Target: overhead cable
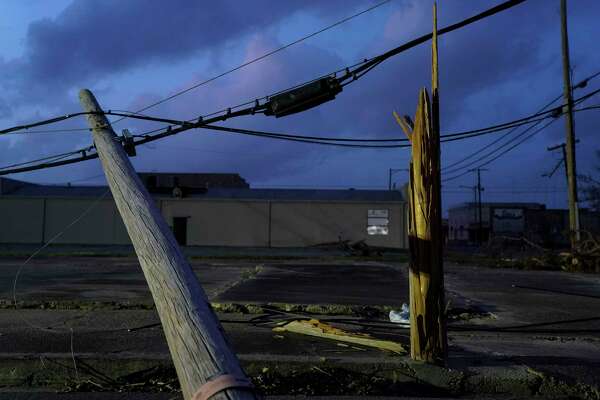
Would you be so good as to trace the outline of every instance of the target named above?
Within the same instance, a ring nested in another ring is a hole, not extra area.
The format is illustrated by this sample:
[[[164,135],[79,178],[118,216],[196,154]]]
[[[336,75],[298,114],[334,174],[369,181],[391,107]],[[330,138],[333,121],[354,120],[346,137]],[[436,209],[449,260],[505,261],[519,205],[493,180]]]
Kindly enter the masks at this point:
[[[341,83],[350,78],[354,81],[363,75],[377,65],[389,58],[425,42],[431,39],[433,34],[429,33],[370,59],[365,60],[348,67],[323,75],[320,77],[261,98],[240,104],[239,106],[245,106],[276,95],[314,82],[328,76],[335,76],[339,73],[344,72],[346,73],[337,80]],[[510,0],[464,20],[444,28],[438,30],[438,35],[444,34],[453,31],[522,3],[527,0]],[[239,66],[231,69],[197,84],[176,93],[159,101],[149,105],[127,115],[113,122],[114,123],[126,118],[131,118],[132,116],[187,92],[237,70],[243,67],[284,49],[284,46]],[[311,34],[294,42],[288,44],[287,47],[299,42],[365,13],[390,1],[391,0],[387,0],[377,4],[372,7]],[[23,126],[0,130],[0,134],[11,131],[27,129]],[[228,109],[218,111],[208,115],[220,114]],[[31,123],[28,127],[38,126]],[[86,113],[75,113],[78,115],[83,115]]]
[[[136,111],[141,112],[161,104],[211,82],[224,76],[234,72],[284,50],[290,47],[322,33],[335,27],[382,6],[390,2],[392,0],[385,0],[368,8],[329,25],[321,29],[286,44],[276,49],[270,51],[262,55],[221,73],[173,94]]]
[[[408,147],[408,144],[384,145],[353,145],[341,143],[337,143],[315,139],[304,139],[309,136],[290,135],[275,133],[217,126],[212,126],[208,129],[213,129],[235,133],[248,134],[252,136],[258,136],[275,139],[318,144],[324,144],[332,146],[362,148],[401,148]],[[143,134],[132,135],[140,140],[134,142],[135,146],[141,145],[186,131],[191,129],[202,128],[213,123],[225,120],[228,116],[218,116],[191,124],[191,122],[184,126],[161,128],[150,131]],[[82,161],[93,159],[98,157],[97,153],[87,154],[79,158],[63,160],[54,162],[48,162],[40,164],[7,170],[0,167],[0,176],[15,173],[25,172],[75,163]],[[441,142],[448,142],[473,137],[465,134],[465,137],[443,137]],[[253,109],[246,109],[229,114],[230,117],[251,113]],[[600,106],[585,107],[587,108],[572,110],[576,112],[600,108]],[[551,121],[555,121],[555,117],[549,117],[537,119],[537,123],[546,119],[552,118]],[[163,131],[154,135],[148,134],[161,130]]]
[[[542,126],[523,139],[512,146],[508,148],[491,159],[475,167],[475,168],[480,168],[487,165],[501,157],[531,138],[539,133],[545,129],[550,125],[556,121],[556,119],[552,119]],[[471,172],[473,170],[471,169],[467,170],[462,173],[448,178],[442,179],[442,182],[445,182],[457,179]]]
[[[433,34],[429,33],[404,44],[375,57],[352,71],[349,71],[339,79],[342,81],[352,78],[363,71],[369,69],[387,59],[407,50],[417,46],[432,39]],[[439,36],[448,33],[511,8],[525,2],[527,0],[509,0],[487,10],[454,24],[438,30],[436,35]]]
[[[453,173],[468,168],[477,162],[481,161],[508,146],[526,134],[530,130],[541,123],[544,120],[540,118],[532,125],[527,128],[523,131],[506,142],[488,152],[481,156],[481,151],[485,150],[499,141],[497,140],[482,148],[475,154],[480,155],[480,157],[472,161],[455,168],[451,168],[447,167],[442,169],[442,172],[446,173]],[[587,94],[573,101],[573,105],[577,105],[590,98],[594,95],[600,92],[600,88]],[[559,106],[549,111],[551,112],[560,111],[560,113],[556,112],[553,116],[557,117],[564,114],[564,105]],[[572,110],[575,112],[579,112],[597,109],[599,106],[590,106]],[[519,142],[518,144],[520,144],[527,140],[531,136],[527,136],[525,140]],[[485,163],[478,166],[476,168],[489,164]],[[510,132],[501,137],[501,139],[507,136]],[[499,157],[494,157],[492,161],[496,160]],[[501,155],[506,154],[506,152],[502,152]],[[512,149],[516,146],[513,146],[508,149]],[[463,159],[465,160],[471,156]],[[466,175],[465,174],[459,175],[461,176]],[[450,179],[455,179],[454,177]],[[534,132],[538,133],[539,131]]]
[[[476,151],[450,164],[446,165],[442,168],[442,171],[446,170],[459,164],[479,154],[484,150],[503,140],[517,130],[518,127],[515,128],[488,144],[487,144]],[[599,71],[581,80],[573,86],[573,89],[577,89],[587,87],[588,83],[593,79],[600,75],[600,71]],[[537,111],[536,113],[539,113],[545,110],[558,100],[563,97],[562,93],[556,97]],[[578,99],[579,102],[582,99]]]

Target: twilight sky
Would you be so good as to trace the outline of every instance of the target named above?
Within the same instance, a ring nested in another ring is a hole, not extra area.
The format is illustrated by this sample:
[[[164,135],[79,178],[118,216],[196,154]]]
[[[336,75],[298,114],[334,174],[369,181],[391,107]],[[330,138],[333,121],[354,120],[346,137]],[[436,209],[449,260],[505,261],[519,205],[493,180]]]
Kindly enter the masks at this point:
[[[80,87],[92,89],[104,109],[135,110],[377,3],[370,0],[257,0],[250,2],[227,0],[208,2],[148,0],[3,0],[0,21],[0,128],[81,110],[76,96]],[[439,38],[442,134],[488,126],[529,115],[562,93],[559,0],[529,0],[524,4]],[[138,148],[138,156],[132,159],[137,171],[192,172],[238,172],[255,187],[387,188],[388,168],[407,168],[410,149],[347,149],[278,141],[194,130]],[[174,119],[191,118],[263,96],[373,56],[431,31],[431,0],[393,0],[380,8],[145,112]],[[226,122],[228,126],[310,135],[387,138],[403,136],[391,112],[414,115],[419,87],[430,85],[430,45],[424,44],[384,62],[360,80],[344,88],[335,101],[303,113],[279,119],[261,116],[244,117]],[[550,179],[541,175],[552,171],[561,154],[546,151],[546,147],[564,142],[564,127],[561,119],[488,165],[483,173],[484,201],[539,201],[553,208],[566,206],[566,185],[562,166]],[[571,63],[574,83],[600,71],[600,54],[598,50],[600,2],[593,0],[570,0],[568,6]],[[9,135],[0,137],[1,166],[73,150],[91,144],[89,132]],[[522,132],[522,128],[487,150],[480,150],[504,133],[442,145],[442,165],[450,165],[475,152],[476,156],[444,170],[444,178],[454,177],[486,162],[513,144],[488,153]],[[600,162],[593,153],[600,148],[600,110],[576,113],[578,173],[591,173]],[[104,184],[98,159],[73,165],[16,175],[12,178],[47,183]],[[448,0],[440,3],[438,13],[439,27],[447,26],[501,2]],[[443,183],[444,208],[474,198],[469,186],[475,184],[472,172]],[[135,134],[159,126],[125,119],[114,127],[118,133],[126,127]],[[600,75],[575,92],[575,98],[600,87]],[[84,118],[49,126],[53,129],[86,127]],[[406,181],[406,171],[393,175],[399,185]],[[600,94],[583,104],[600,104]]]

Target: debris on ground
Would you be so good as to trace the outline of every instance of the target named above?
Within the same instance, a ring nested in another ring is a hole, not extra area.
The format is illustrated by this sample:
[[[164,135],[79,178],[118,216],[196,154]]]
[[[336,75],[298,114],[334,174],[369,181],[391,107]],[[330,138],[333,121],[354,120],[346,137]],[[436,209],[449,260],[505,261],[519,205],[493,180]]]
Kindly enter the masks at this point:
[[[410,326],[410,313],[408,305],[405,303],[403,303],[400,311],[396,310],[390,310],[389,315],[390,322],[396,323],[401,325]]]
[[[547,248],[524,237],[497,236],[490,239],[486,246],[482,248],[479,254],[470,254],[467,258],[451,253],[446,254],[447,259],[457,262],[476,262],[481,265],[508,268],[515,268],[529,270],[560,270],[570,272],[600,273],[600,237],[587,231],[581,231],[581,239],[573,249],[558,250]]]
[[[366,244],[364,239],[354,242],[347,241],[343,243],[342,249],[348,252],[350,255],[355,256],[369,257],[370,256],[380,256],[382,255],[381,251],[373,247]]]
[[[600,238],[587,231],[582,231],[582,239],[577,244],[573,250],[569,252],[564,252],[559,254],[563,264],[563,269],[568,270],[572,270],[584,272],[593,272],[600,273]]]
[[[356,241],[349,240],[340,238],[338,241],[332,242],[326,242],[313,245],[312,247],[325,248],[337,249],[346,252],[349,256],[362,257],[381,257],[383,254],[381,249],[376,247],[370,246],[366,243],[364,239]]]
[[[391,341],[376,339],[367,334],[348,332],[325,323],[321,322],[315,318],[308,320],[295,320],[280,326],[273,328],[273,332],[291,332],[329,339],[338,341],[356,344],[368,347],[372,347],[393,352],[399,354],[406,354],[407,352],[401,344]]]

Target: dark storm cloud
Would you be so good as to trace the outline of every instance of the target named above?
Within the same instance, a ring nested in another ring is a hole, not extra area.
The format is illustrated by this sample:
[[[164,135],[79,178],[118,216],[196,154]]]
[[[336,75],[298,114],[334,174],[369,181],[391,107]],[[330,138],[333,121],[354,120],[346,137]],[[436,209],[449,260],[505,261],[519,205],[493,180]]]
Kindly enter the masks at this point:
[[[546,93],[552,94],[561,88],[547,88],[540,71],[560,74],[560,61],[548,64],[544,37],[555,33],[555,9],[540,7],[540,1],[523,6],[440,38],[440,52],[443,129],[468,129],[477,128],[531,113],[546,101]],[[298,115],[277,119],[256,118],[231,121],[231,125],[259,129],[331,136],[394,137],[403,136],[391,116],[392,108],[412,116],[416,103],[416,95],[420,87],[430,85],[430,47],[423,45],[387,61],[360,80],[345,88],[336,101]],[[373,152],[341,149],[333,150],[323,147],[210,134],[205,136],[190,134],[178,139],[182,153],[178,153],[174,144],[162,154],[153,153],[151,162],[188,170],[212,168],[241,170],[251,181],[262,181],[281,175],[293,176],[307,173],[331,157],[337,158],[351,176],[356,161],[373,159]],[[192,95],[188,101],[174,101],[164,114],[194,115],[194,110],[211,110],[234,102],[262,95],[298,82],[300,77],[311,77],[340,66],[341,60],[332,52],[302,44],[286,53],[286,57],[273,59],[262,65],[245,70],[243,78],[221,83],[210,89],[211,96],[207,98],[204,94]],[[415,1],[410,17],[419,21],[412,32],[402,32],[403,39],[398,40],[391,34],[375,46],[390,48],[428,31],[430,15],[429,6]],[[457,3],[442,14],[442,27],[472,14],[476,11],[462,3]],[[231,155],[238,154],[242,157],[227,157],[222,153],[202,154],[202,159],[182,157],[189,147],[200,144],[209,148],[225,149]],[[476,149],[484,143],[476,142],[448,146],[445,151],[448,162]],[[267,41],[255,53],[260,54],[265,49],[277,47],[277,43]],[[370,45],[360,51],[366,56],[374,55]],[[537,13],[536,24],[532,27],[530,16],[534,9]],[[257,150],[266,157],[250,157]],[[507,85],[512,88],[507,94],[502,88]],[[404,7],[398,7],[399,14],[406,11]],[[510,34],[505,34],[507,25],[511,27]],[[527,90],[532,87],[539,89],[533,93]],[[313,178],[323,175],[317,172]],[[403,155],[409,151],[399,150]]]
[[[242,3],[234,0],[210,2],[191,1],[135,0],[124,1],[110,0],[101,2],[75,1],[56,18],[36,21],[30,24],[25,42],[25,53],[22,58],[6,62],[3,69],[24,87],[28,86],[47,95],[57,90],[63,90],[73,85],[89,84],[95,80],[139,66],[176,63],[202,51],[215,50],[227,43],[238,39],[246,33],[265,29],[301,9],[323,14],[340,11],[359,2],[344,2],[344,8],[341,1],[327,2],[304,2],[299,0],[280,2],[265,0]]]
[[[31,28],[27,43],[28,52],[24,60],[26,85],[57,85],[63,90],[71,85],[86,86],[85,81],[110,76],[137,66],[151,64],[162,65],[206,51],[216,58],[222,55],[222,44],[243,39],[246,44],[246,61],[280,45],[263,28],[277,23],[306,4],[313,12],[343,14],[341,2],[270,2],[269,13],[249,8],[246,2],[230,11],[231,2],[213,4],[205,17],[217,22],[201,28],[199,7],[186,2],[188,9],[174,7],[168,2],[120,2],[121,9],[95,4],[102,9],[92,13],[89,3],[78,2],[57,19]],[[523,5],[440,38],[440,77],[442,109],[442,128],[444,132],[477,128],[530,114],[562,91],[558,2],[531,0]],[[404,167],[409,151],[383,152],[346,150],[208,133],[198,131],[153,144],[155,150],[146,148],[134,162],[140,170],[223,171],[239,172],[253,183],[284,179],[291,183],[380,182],[370,178],[370,173],[383,176],[388,167]],[[360,80],[346,87],[335,101],[301,114],[280,119],[258,117],[235,120],[226,123],[233,126],[312,135],[376,137],[397,137],[402,135],[391,115],[392,109],[404,114],[414,114],[419,87],[430,86],[430,46],[424,44],[387,61]],[[286,50],[284,57],[273,57],[155,109],[153,113],[180,118],[190,117],[265,95],[338,68],[345,64],[335,49],[303,44]],[[563,120],[492,164],[499,167],[486,174],[486,179],[508,185],[514,179],[535,183],[543,169],[556,161],[544,149],[564,136]],[[391,3],[388,25],[374,41],[356,49],[356,53],[369,57],[430,31],[431,2],[396,2]],[[590,16],[599,8],[595,2],[570,2],[573,62],[577,79],[600,68],[599,56],[589,50],[590,37],[599,33]],[[440,4],[440,26],[446,26],[487,8],[490,4],[453,1]],[[478,149],[497,136],[444,146],[444,162],[450,162]],[[590,149],[599,146],[594,130],[598,125],[598,112],[577,115],[578,135],[585,136]],[[143,95],[132,96],[130,108],[135,109],[160,98],[150,82]],[[61,42],[64,48],[54,50],[70,59],[82,60],[80,65],[62,67],[54,53],[41,47]],[[195,77],[178,77],[181,89],[210,76],[207,72],[199,71]],[[96,49],[89,43],[102,34],[112,38]],[[83,22],[109,20],[106,32]],[[580,164],[583,169],[592,152],[582,151]],[[160,14],[160,23],[153,26],[144,20]],[[52,72],[57,75],[56,84],[44,82],[52,77]],[[590,26],[582,34],[578,21]],[[468,182],[457,179],[456,185]]]
[[[4,100],[0,98],[0,119],[5,118],[7,118],[11,117],[12,114],[12,110],[8,103]]]

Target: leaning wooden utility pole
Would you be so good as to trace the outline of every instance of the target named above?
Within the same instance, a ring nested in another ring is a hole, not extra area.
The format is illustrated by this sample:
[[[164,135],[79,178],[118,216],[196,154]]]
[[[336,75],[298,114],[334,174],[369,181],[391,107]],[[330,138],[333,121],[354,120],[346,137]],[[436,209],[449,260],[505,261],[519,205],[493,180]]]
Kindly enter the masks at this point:
[[[442,210],[441,205],[440,137],[437,52],[437,18],[436,7],[434,3],[433,16],[432,59],[432,100],[430,105],[427,89],[423,88],[420,93],[413,127],[407,119],[402,119],[394,112],[396,119],[410,140],[412,147],[412,158],[410,164],[409,207],[410,211],[409,230],[410,262],[409,269],[411,358],[441,365],[445,363],[447,352],[446,320],[444,294],[443,263],[443,237],[441,221]]]
[[[152,198],[139,179],[120,142],[91,92],[85,89],[79,95],[84,111],[94,113],[87,116],[93,134],[94,142],[116,205],[125,224],[152,294],[171,353],[185,399],[253,399],[257,398],[234,352],[230,349],[221,326],[196,277]]]
[[[576,163],[575,148],[575,138],[572,107],[573,109],[573,104],[570,74],[570,65],[567,21],[566,0],[561,0],[561,33],[562,45],[563,79],[564,82],[563,95],[565,105],[566,137],[566,161],[568,191],[569,213],[569,235],[572,249],[580,240],[580,233],[577,187]]]

